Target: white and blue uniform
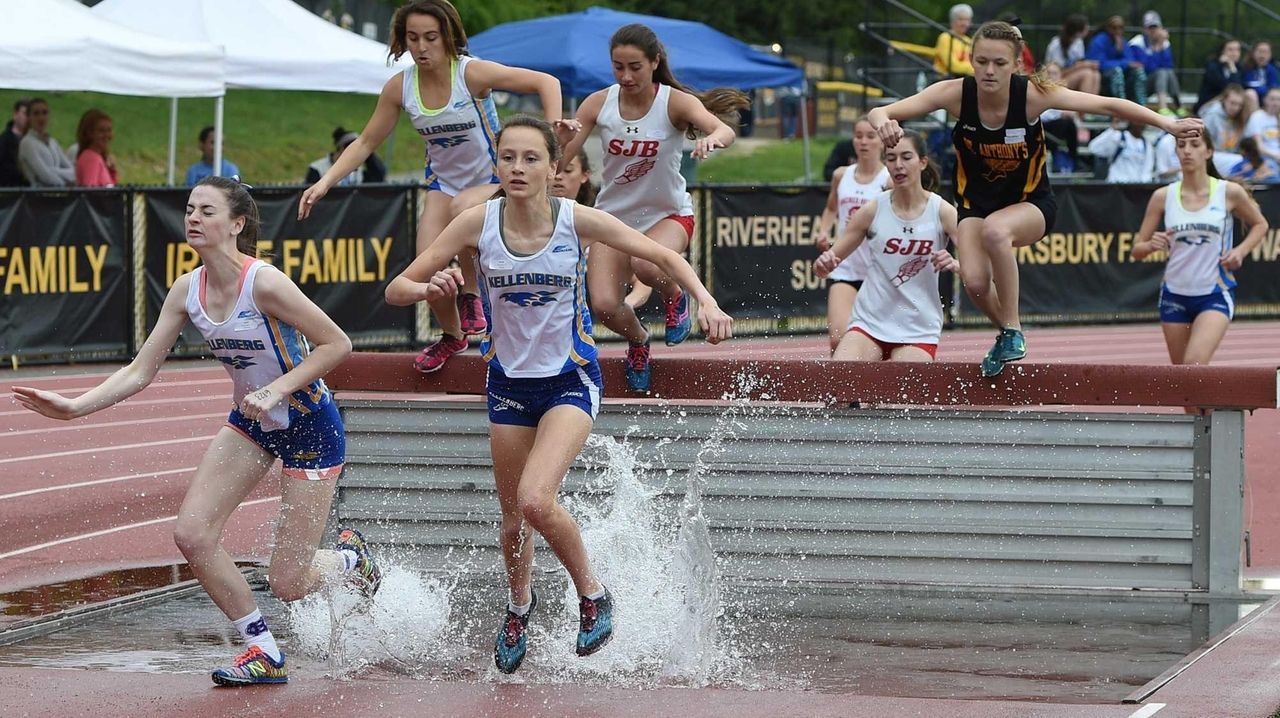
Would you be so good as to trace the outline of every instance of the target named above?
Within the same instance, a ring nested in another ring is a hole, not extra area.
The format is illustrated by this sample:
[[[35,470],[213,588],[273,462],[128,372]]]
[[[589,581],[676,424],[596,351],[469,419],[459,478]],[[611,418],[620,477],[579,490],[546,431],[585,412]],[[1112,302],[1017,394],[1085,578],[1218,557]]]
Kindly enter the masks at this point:
[[[465,79],[465,68],[474,58],[465,55],[457,58],[451,65],[451,94],[446,105],[440,108],[426,108],[421,97],[416,65],[402,73],[402,104],[414,128],[426,143],[425,181],[429,190],[443,191],[451,197],[470,187],[500,182],[496,170],[496,139],[500,126],[492,96],[480,100],[471,94]]]
[[[889,182],[888,168],[882,167],[869,183],[859,183],[856,178],[857,165],[851,165],[846,168],[837,187],[836,239],[842,235],[849,220],[857,210],[881,193]],[[869,243],[864,241],[854,252],[837,266],[829,276],[829,280],[835,282],[846,282],[860,285],[866,278],[870,264]]]
[[[574,200],[553,197],[554,230],[542,249],[530,255],[513,253],[502,236],[502,212],[506,199],[498,198],[486,202],[484,224],[478,241],[476,264],[481,298],[489,330],[481,341],[480,351],[488,363],[488,392],[490,422],[535,427],[544,413],[560,403],[577,406],[594,418],[598,410],[602,385],[586,292],[585,275],[588,258],[574,227]]]
[[[1230,318],[1234,316],[1234,293],[1236,282],[1233,274],[1220,265],[1220,261],[1233,247],[1233,222],[1227,208],[1226,193],[1228,182],[1210,177],[1209,201],[1200,210],[1188,211],[1181,205],[1181,181],[1169,185],[1165,201],[1164,224],[1170,236],[1170,244],[1159,303],[1161,321],[1175,323],[1192,323],[1198,314],[1209,310],[1218,311]]]
[[[232,312],[223,321],[216,321],[207,314],[204,303],[205,267],[198,267],[192,273],[185,305],[189,318],[204,338],[208,349],[225,367],[233,382],[233,402],[237,408],[246,395],[269,384],[301,363],[310,352],[306,338],[292,326],[261,311],[254,302],[253,291],[256,274],[270,266],[263,261],[245,260],[239,295]],[[257,421],[249,421],[235,407],[228,418],[228,425],[283,461],[285,474],[296,478],[325,479],[336,477],[341,470],[345,457],[345,432],[335,404],[323,380],[318,379],[277,404]]]

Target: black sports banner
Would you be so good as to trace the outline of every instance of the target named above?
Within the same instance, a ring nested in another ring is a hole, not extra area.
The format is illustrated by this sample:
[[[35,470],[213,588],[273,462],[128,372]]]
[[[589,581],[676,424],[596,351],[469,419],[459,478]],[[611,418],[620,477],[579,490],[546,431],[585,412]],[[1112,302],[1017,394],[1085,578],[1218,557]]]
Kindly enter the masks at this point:
[[[413,257],[414,223],[410,221],[410,189],[393,186],[364,186],[332,189],[303,223],[295,219],[302,188],[257,188],[251,191],[261,213],[259,253],[280,268],[348,334],[356,347],[410,345],[413,328],[413,308],[389,306],[384,299],[385,286],[407,266]],[[153,326],[168,289],[179,276],[194,269],[200,261],[194,250],[185,243],[184,216],[189,189],[146,192],[147,247],[145,261],[148,330]],[[204,343],[191,326],[186,329],[179,350],[201,352]]]
[[[0,192],[0,335],[0,356],[108,359],[128,357],[132,311],[130,272],[131,262],[127,193],[119,191],[80,191],[74,192]]]

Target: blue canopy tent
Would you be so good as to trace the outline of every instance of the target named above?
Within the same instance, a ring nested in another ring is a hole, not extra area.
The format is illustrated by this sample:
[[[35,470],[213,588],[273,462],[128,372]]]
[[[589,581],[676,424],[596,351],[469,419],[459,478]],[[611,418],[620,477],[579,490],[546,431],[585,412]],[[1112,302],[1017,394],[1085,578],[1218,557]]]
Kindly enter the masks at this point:
[[[617,29],[627,24],[640,23],[652,28],[667,49],[672,70],[681,83],[698,90],[722,86],[745,90],[766,87],[806,87],[803,71],[786,59],[759,51],[702,23],[615,11],[597,6],[581,12],[502,24],[471,37],[468,46],[470,52],[480,58],[548,73],[561,81],[564,93],[571,97],[581,97],[611,85],[614,81],[608,55],[609,39]],[[806,180],[810,173],[806,111],[802,111]]]

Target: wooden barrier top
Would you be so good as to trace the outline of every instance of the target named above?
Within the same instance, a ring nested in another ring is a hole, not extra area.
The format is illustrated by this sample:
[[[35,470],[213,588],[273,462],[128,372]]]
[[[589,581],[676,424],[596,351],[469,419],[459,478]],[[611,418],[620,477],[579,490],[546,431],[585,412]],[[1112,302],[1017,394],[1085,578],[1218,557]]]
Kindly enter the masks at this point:
[[[1277,368],[1250,367],[1049,364],[1013,363],[998,378],[982,379],[975,363],[848,362],[824,360],[759,361],[667,358],[653,359],[652,393],[643,396],[626,390],[623,359],[609,358],[601,361],[606,398],[663,398],[671,400],[710,400],[751,399],[764,401],[962,406],[1032,406],[1039,405],[1189,407],[1246,409],[1277,408]],[[454,356],[443,370],[425,376],[412,369],[412,353],[354,353],[325,379],[335,390],[423,393],[484,394],[486,366],[479,355]]]

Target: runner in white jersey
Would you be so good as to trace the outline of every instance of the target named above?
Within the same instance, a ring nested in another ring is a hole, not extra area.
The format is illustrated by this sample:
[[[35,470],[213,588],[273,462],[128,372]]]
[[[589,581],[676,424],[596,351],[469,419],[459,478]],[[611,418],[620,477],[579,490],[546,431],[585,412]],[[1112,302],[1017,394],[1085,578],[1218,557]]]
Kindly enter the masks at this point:
[[[565,473],[585,444],[598,408],[603,385],[591,335],[591,314],[585,302],[584,274],[588,247],[613,250],[653,262],[699,301],[699,321],[710,343],[731,336],[732,320],[720,310],[687,262],[606,213],[547,195],[561,155],[552,127],[540,119],[522,116],[511,118],[498,137],[498,170],[505,197],[466,210],[447,226],[436,242],[387,287],[387,297],[395,305],[454,295],[466,284],[460,270],[447,268],[451,257],[466,249],[475,250],[490,330],[482,344],[488,364],[487,387],[492,458],[502,518],[500,539],[511,593],[495,641],[494,662],[502,672],[513,673],[525,657],[529,616],[538,601],[530,583],[534,542],[529,530],[537,531],[564,565],[580,598],[580,625],[575,651],[582,657],[599,650],[612,636],[612,598],[592,570],[575,520],[556,500]]]
[[[344,332],[277,269],[255,260],[259,213],[244,185],[226,177],[207,177],[193,188],[186,209],[186,240],[201,258],[202,266],[178,278],[167,295],[154,329],[132,362],[75,399],[31,388],[13,387],[14,395],[25,407],[52,418],[71,419],[108,408],[149,386],[188,320],[193,322],[233,380],[233,410],[197,467],[178,514],[173,539],[212,600],[233,623],[248,647],[230,666],[213,671],[212,680],[222,686],[287,683],[286,659],[257,607],[247,581],[220,543],[223,528],[234,510],[266,476],[277,458],[283,462],[282,500],[268,578],[272,590],[280,600],[294,601],[321,587],[330,578],[344,576],[372,597],[380,581],[380,573],[358,531],[344,529],[335,550],[317,550],[344,460],[345,437],[341,419],[322,378],[350,353],[350,343]],[[317,345],[308,352],[308,337]]]
[[[462,210],[487,200],[495,191],[494,140],[499,126],[491,95],[492,90],[539,94],[547,119],[555,122],[564,142],[571,136],[578,123],[561,121],[561,97],[559,81],[547,74],[477,59],[465,55],[467,38],[456,9],[446,0],[416,0],[397,9],[393,18],[389,54],[396,59],[409,52],[415,62],[411,68],[390,78],[383,87],[375,109],[364,130],[317,183],[303,193],[299,206],[298,219],[305,219],[328,190],[359,165],[390,135],[403,109],[426,146],[425,170],[426,196],[418,226],[415,252],[422,253],[448,222]],[[426,373],[440,370],[451,355],[468,348],[467,336],[485,333],[485,320],[478,296],[470,289],[474,284],[471,258],[465,256],[460,263],[469,281],[467,291],[454,300],[433,302],[430,307],[442,331],[440,339],[424,348],[414,360],[416,370]]]
[[[835,359],[877,361],[933,361],[944,321],[939,291],[938,271],[957,271],[959,265],[945,248],[957,229],[957,210],[934,192],[939,183],[937,170],[930,165],[924,140],[919,134],[908,130],[896,145],[885,149],[884,160],[894,188],[880,194],[856,212],[832,248],[820,256],[815,267],[818,276],[826,276],[862,245],[869,247],[870,267],[857,297],[848,330],[834,353]]]
[[[1164,336],[1172,364],[1209,364],[1234,314],[1235,279],[1232,272],[1241,266],[1244,259],[1265,236],[1269,225],[1253,199],[1241,185],[1221,179],[1213,163],[1212,138],[1207,134],[1200,137],[1178,138],[1176,148],[1183,179],[1153,192],[1132,250],[1133,259],[1142,260],[1156,252],[1167,251],[1167,263],[1160,291],[1159,308]],[[1249,227],[1243,242],[1233,247],[1233,216]],[[1162,222],[1165,230],[1157,231]]]
[[[831,248],[829,236],[834,223],[837,239],[841,234],[853,213],[881,192],[888,184],[888,172],[882,161],[883,146],[878,135],[864,116],[854,124],[853,143],[856,162],[851,166],[837,168],[833,175],[828,200],[820,219],[815,242],[821,253]],[[828,327],[830,351],[834,352],[847,328],[855,299],[866,275],[868,261],[867,248],[863,245],[832,272],[828,279]]]
[[[586,97],[577,114],[582,130],[565,148],[566,157],[575,157],[593,128],[599,126],[604,153],[600,193],[595,204],[665,247],[681,253],[688,247],[695,226],[692,208],[679,167],[685,138],[698,137],[691,157],[701,160],[735,140],[734,130],[718,117],[733,114],[749,105],[746,96],[735,90],[717,89],[697,96],[681,86],[672,74],[664,47],[650,28],[635,23],[618,29],[609,42],[616,84]],[[675,281],[650,262],[631,259],[606,247],[591,253],[588,272],[592,310],[599,321],[628,340],[626,376],[630,390],[647,393],[651,384],[649,333],[626,300],[625,284],[633,277],[660,292],[666,305],[666,344],[680,344],[692,330],[688,299]]]

